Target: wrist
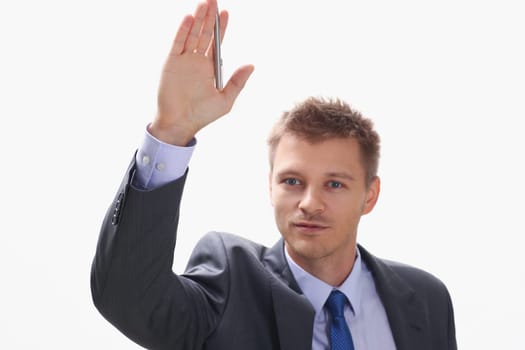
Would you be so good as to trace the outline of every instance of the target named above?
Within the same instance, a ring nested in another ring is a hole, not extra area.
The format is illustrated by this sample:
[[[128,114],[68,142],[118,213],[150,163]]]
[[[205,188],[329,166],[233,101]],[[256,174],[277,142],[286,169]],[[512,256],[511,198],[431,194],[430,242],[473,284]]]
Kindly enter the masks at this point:
[[[194,137],[196,133],[192,131],[188,128],[180,127],[174,125],[170,126],[164,125],[154,120],[147,128],[148,132],[154,137],[159,140],[165,143],[177,146],[183,147],[187,146]]]

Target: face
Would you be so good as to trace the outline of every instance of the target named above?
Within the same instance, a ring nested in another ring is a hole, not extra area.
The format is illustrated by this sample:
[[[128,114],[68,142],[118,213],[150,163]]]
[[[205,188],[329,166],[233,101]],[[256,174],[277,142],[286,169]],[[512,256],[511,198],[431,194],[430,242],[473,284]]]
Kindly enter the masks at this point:
[[[313,144],[290,133],[285,133],[276,148],[270,180],[270,194],[278,228],[285,240],[288,253],[298,265],[304,266],[329,259],[336,263],[343,264],[354,259],[357,229],[360,217],[373,209],[379,195],[379,179],[375,179],[367,188],[365,181],[365,171],[360,161],[359,146],[356,140],[349,138],[338,138],[330,139]]]

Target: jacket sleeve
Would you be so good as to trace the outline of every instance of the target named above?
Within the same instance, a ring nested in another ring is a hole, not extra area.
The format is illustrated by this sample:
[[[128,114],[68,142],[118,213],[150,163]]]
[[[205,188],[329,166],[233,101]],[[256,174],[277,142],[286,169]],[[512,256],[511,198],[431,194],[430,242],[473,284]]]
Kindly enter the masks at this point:
[[[201,349],[206,339],[216,326],[224,307],[224,301],[228,293],[227,265],[224,259],[213,259],[214,253],[209,253],[208,265],[215,270],[214,278],[206,280],[206,286],[194,279],[175,275],[172,269],[180,202],[187,173],[180,179],[151,191],[142,191],[131,186],[135,166],[132,162],[114,200],[109,208],[102,225],[91,272],[91,288],[94,304],[104,317],[130,339],[149,349]],[[210,250],[218,250],[212,246]]]

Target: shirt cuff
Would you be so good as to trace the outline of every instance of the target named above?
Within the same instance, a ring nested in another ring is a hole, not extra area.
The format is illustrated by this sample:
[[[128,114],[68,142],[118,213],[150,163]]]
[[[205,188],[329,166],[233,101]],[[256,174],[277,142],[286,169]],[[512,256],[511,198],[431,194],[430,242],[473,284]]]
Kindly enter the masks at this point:
[[[186,147],[172,145],[161,141],[152,136],[146,128],[143,141],[135,156],[136,164],[136,172],[134,178],[134,185],[145,190],[151,190],[173,181],[183,176],[188,166],[192,154],[196,144],[196,140],[194,137]]]

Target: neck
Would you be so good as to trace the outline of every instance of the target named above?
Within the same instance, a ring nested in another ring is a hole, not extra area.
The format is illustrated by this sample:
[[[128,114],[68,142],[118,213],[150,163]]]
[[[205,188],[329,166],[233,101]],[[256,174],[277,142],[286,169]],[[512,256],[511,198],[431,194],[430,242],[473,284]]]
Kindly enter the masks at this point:
[[[334,287],[338,287],[344,282],[351,272],[354,265],[356,254],[356,247],[354,243],[342,256],[337,256],[334,254],[317,258],[305,257],[295,253],[286,243],[285,246],[289,255],[297,265],[310,274],[330,285]]]

